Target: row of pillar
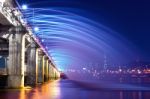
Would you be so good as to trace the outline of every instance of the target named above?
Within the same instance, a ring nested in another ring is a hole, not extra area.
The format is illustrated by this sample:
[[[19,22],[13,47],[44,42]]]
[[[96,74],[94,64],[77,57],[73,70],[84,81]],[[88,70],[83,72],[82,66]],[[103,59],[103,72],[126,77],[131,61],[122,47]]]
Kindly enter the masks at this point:
[[[25,76],[25,69],[24,71],[25,63],[25,47],[26,41],[25,43],[26,35],[22,33],[21,32],[21,31],[15,28],[15,31],[11,31],[9,39],[9,55],[8,76],[8,87],[11,88],[19,88],[24,87],[25,77],[26,76],[26,80],[26,84],[31,85],[35,85],[38,83],[43,83],[51,79],[55,79],[59,77],[59,73],[54,67],[48,57],[40,50],[39,49],[36,44],[33,40],[31,40],[30,45],[26,50],[27,52],[27,61],[26,70],[26,74]]]

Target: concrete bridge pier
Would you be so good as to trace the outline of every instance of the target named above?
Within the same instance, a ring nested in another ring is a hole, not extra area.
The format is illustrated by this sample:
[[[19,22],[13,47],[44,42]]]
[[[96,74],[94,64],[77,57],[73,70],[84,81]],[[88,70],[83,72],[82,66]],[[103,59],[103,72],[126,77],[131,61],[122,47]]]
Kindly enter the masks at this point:
[[[48,80],[50,80],[50,60],[48,63]]]
[[[53,67],[52,68],[52,79],[55,79],[55,71]]]
[[[54,79],[53,78],[53,70],[52,63],[50,63],[49,70],[50,80]]]
[[[29,46],[27,53],[28,51],[27,55],[28,53],[27,62],[26,77],[26,84],[28,85],[35,86],[37,84],[38,76],[38,47],[37,49],[38,46],[34,43],[36,42],[31,41],[31,43],[30,48]]]
[[[8,72],[8,87],[11,88],[20,88],[24,87],[24,64],[25,48],[25,32],[23,31],[22,30],[20,27],[16,27],[11,30],[13,31],[10,31],[9,44],[9,57]]]
[[[38,67],[38,83],[44,83],[44,71],[45,61],[44,57],[45,59],[44,54],[44,53],[40,51],[39,50],[39,55],[38,62],[39,60]]]
[[[44,72],[44,82],[48,81],[48,60],[49,62],[48,57],[45,57],[45,61]]]

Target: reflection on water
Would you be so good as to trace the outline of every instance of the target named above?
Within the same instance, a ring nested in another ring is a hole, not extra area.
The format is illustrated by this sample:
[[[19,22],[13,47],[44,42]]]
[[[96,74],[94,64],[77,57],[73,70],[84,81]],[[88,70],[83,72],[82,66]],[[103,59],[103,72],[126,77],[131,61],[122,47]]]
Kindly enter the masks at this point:
[[[37,86],[36,88],[27,88],[19,90],[12,89],[8,90],[0,90],[0,99],[150,99],[150,92],[148,91],[117,91],[103,90],[99,90],[84,88],[81,86],[77,85],[77,84],[67,80],[62,80],[60,81],[55,81],[47,83],[41,86]]]
[[[101,99],[99,98],[104,99],[149,99],[150,95],[148,95],[149,93],[148,94],[147,92],[147,96],[145,92],[143,95],[143,92],[124,92],[120,91],[122,92],[96,92],[96,94],[92,95],[93,94],[89,94],[86,98],[87,99]],[[87,98],[88,97],[90,98]]]
[[[49,85],[48,83],[41,86],[39,86],[35,88],[31,89],[33,88],[26,88],[18,90],[18,89],[2,90],[0,92],[0,99],[59,99],[60,95],[60,89],[58,81],[54,81],[56,82],[49,82]]]
[[[92,94],[88,92],[85,93],[86,98],[85,96],[84,99],[150,99],[150,94],[149,96],[150,93],[148,92],[121,92],[123,91],[117,92],[111,92],[113,91],[108,92],[104,91],[106,92],[101,92],[95,91],[97,92],[91,92],[95,94]],[[89,95],[86,95],[87,94]]]

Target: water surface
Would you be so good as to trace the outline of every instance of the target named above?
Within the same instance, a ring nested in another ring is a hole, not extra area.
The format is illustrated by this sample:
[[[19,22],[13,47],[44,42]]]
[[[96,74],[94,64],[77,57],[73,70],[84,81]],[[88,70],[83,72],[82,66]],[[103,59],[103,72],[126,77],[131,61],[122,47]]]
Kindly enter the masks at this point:
[[[88,88],[83,87],[80,85],[76,83],[69,80],[56,80],[58,81],[54,81],[43,84],[45,85],[40,85],[34,88],[27,88],[19,90],[18,89],[2,90],[0,92],[0,99],[150,99],[150,91],[138,91],[120,90],[111,90],[97,89],[93,89],[86,87]]]

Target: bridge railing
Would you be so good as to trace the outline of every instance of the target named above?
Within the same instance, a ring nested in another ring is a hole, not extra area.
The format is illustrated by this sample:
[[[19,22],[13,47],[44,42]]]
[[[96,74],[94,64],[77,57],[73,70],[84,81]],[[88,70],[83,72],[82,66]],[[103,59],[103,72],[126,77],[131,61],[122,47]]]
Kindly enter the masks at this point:
[[[27,22],[25,21],[21,12],[20,9],[14,7],[10,7],[10,6],[6,4],[4,6],[4,3],[0,1],[0,11],[7,19],[11,24],[15,26],[22,25],[26,27],[27,26]]]
[[[13,6],[13,7],[8,5],[6,4],[8,3],[4,4],[6,2],[1,2],[0,0],[0,14],[1,12],[13,26],[17,26],[21,25],[25,27],[28,32],[29,35],[33,37],[33,38],[40,47],[42,48],[42,46],[38,41],[38,39],[37,41],[35,35],[33,35],[33,33],[32,28],[28,25],[26,20],[24,18],[20,8],[17,8],[17,6]],[[43,48],[43,50],[48,57],[48,54]],[[50,57],[48,58],[51,60],[52,60]],[[53,64],[55,65],[54,62]]]
[[[17,24],[16,20],[15,22],[15,17],[12,12],[12,9],[9,7],[5,7],[1,2],[0,7],[0,11],[4,16],[4,17],[8,18],[7,19],[11,24],[16,26]]]

